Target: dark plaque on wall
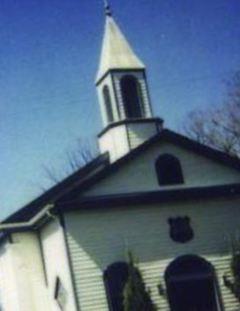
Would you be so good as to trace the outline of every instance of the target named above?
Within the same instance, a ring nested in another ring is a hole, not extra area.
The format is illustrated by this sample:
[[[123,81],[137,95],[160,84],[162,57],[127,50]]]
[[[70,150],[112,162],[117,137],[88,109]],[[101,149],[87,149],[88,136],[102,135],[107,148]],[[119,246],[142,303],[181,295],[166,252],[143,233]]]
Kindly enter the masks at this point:
[[[169,217],[168,222],[170,226],[170,236],[173,241],[180,243],[185,243],[193,239],[194,234],[190,222],[190,218],[186,216],[187,217],[180,217],[170,218]]]

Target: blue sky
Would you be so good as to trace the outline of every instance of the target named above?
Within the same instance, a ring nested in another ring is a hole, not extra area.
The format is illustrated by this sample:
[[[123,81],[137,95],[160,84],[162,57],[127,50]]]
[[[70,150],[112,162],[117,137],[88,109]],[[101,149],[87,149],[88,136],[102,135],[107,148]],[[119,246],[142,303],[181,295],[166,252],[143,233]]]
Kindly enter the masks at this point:
[[[95,89],[94,80],[99,58],[104,21],[102,0],[1,0],[0,5],[0,170],[0,217],[4,217],[41,193],[41,187],[47,185],[42,165],[48,165],[62,168],[65,150],[74,148],[76,138],[94,138],[101,129],[101,121]],[[240,0],[120,0],[112,0],[111,4],[117,21],[137,53],[147,66],[152,103],[155,114],[164,118],[166,126],[176,130],[180,127],[188,111],[201,108],[209,109],[218,105],[223,101],[225,94],[224,80],[230,78],[235,69],[240,69]]]

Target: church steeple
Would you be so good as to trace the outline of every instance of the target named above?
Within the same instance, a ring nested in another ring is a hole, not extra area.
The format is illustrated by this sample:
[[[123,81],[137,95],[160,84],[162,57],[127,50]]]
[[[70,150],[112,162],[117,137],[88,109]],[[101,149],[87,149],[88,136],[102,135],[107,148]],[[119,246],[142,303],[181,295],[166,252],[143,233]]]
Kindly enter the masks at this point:
[[[99,145],[102,152],[109,151],[111,160],[113,161],[122,156],[156,134],[162,128],[162,121],[157,118],[153,118],[147,83],[145,65],[134,52],[126,38],[113,18],[109,3],[105,0],[105,13],[106,19],[100,61],[96,79],[96,83],[100,105],[103,122],[105,128],[99,135]]]

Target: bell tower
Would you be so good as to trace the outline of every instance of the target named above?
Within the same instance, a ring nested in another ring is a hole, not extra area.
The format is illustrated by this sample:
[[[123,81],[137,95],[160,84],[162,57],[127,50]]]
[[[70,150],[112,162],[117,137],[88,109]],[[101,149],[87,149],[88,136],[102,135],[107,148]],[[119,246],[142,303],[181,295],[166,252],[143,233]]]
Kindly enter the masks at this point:
[[[113,17],[108,3],[106,1],[105,6],[105,13],[106,19],[99,68],[97,73],[96,84],[104,128],[98,136],[100,149],[101,153],[108,151],[112,162],[121,157],[147,140],[158,133],[162,128],[162,120],[153,116],[148,88],[145,65],[136,55],[115,21]]]

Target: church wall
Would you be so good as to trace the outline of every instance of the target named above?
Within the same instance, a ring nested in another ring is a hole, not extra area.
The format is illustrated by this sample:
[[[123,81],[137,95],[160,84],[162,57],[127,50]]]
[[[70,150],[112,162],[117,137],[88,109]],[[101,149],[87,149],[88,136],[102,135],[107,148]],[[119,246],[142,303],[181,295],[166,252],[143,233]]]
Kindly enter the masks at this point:
[[[37,234],[30,232],[25,232],[23,233],[18,233],[12,234],[12,242],[5,245],[1,250],[0,258],[1,262],[1,281],[0,290],[3,310],[12,311],[18,311],[35,310],[37,311],[48,310],[49,302],[47,298],[47,294],[44,281],[44,274]]]
[[[240,226],[240,199],[230,200],[220,199],[213,201],[194,201],[183,203],[170,203],[158,205],[131,207],[120,206],[109,209],[99,206],[98,210],[71,212],[65,214],[67,236],[71,257],[81,311],[108,310],[102,275],[107,266],[114,262],[126,260],[126,254],[129,249],[139,261],[139,265],[148,288],[150,288],[152,297],[157,305],[162,310],[168,310],[166,300],[158,295],[157,287],[159,283],[165,286],[164,279],[164,272],[170,261],[179,256],[187,254],[196,254],[205,258],[213,264],[215,268],[226,311],[234,311],[237,305],[233,296],[223,284],[222,276],[226,273],[230,273],[230,257],[229,253],[231,236],[235,235]],[[194,239],[186,244],[180,244],[172,241],[169,235],[169,229],[168,218],[178,216],[189,216],[194,233]]]
[[[76,308],[73,287],[67,252],[64,236],[63,230],[58,221],[54,220],[44,226],[41,232],[42,247],[43,253],[45,259],[46,275],[47,285],[49,298],[51,307],[46,310],[59,311],[59,307],[57,302],[54,298],[55,286],[57,277],[59,277],[64,288],[66,295],[66,304],[64,310],[67,311],[72,311],[77,310]]]
[[[89,196],[122,193],[126,193],[146,191],[154,191],[167,189],[193,187],[230,184],[240,182],[240,175],[238,170],[228,167],[185,149],[169,143],[158,143],[133,160],[127,163],[118,171],[99,182],[84,194]],[[181,162],[184,178],[184,184],[173,186],[159,186],[155,170],[155,162],[159,155],[164,154],[165,153],[169,153],[177,157]]]
[[[0,305],[3,310],[15,311],[19,311],[19,303],[17,286],[16,281],[16,277],[14,273],[14,269],[13,262],[12,253],[9,246],[10,246],[8,242],[3,245],[1,245],[0,252],[0,280],[1,278],[0,286]]]

